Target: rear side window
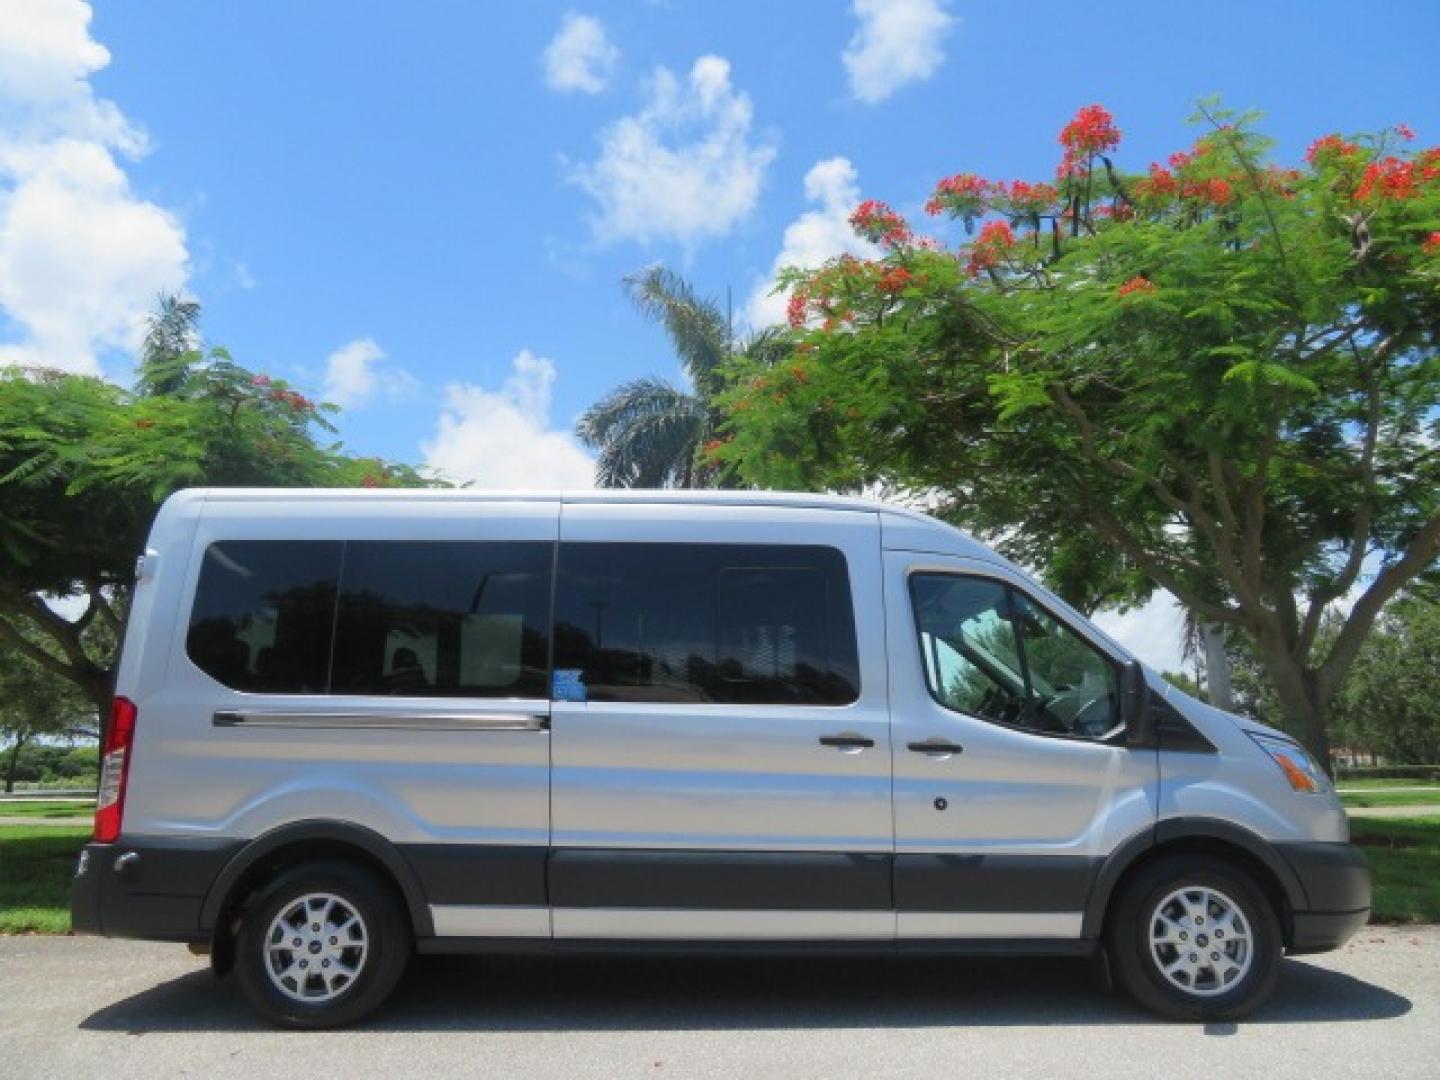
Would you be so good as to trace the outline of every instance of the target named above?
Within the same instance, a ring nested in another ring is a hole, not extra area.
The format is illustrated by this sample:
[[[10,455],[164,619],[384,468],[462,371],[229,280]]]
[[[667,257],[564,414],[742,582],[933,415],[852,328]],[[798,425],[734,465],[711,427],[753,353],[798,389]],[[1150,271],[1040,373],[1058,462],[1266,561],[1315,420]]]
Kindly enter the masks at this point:
[[[838,550],[822,546],[568,543],[562,545],[555,620],[555,695],[601,701],[808,705],[845,705],[858,698],[859,675],[853,610],[845,558]]]
[[[262,693],[544,698],[547,694],[548,622],[554,549],[551,543],[490,543],[227,541],[208,546],[198,581],[187,640],[188,655],[204,672],[231,689]]]
[[[187,636],[187,653],[197,666],[219,682],[236,690],[277,693],[320,693],[326,691],[342,545],[337,542],[228,541],[209,545],[204,555]]]
[[[548,621],[553,545],[546,543],[425,543],[349,542],[346,549],[340,594],[332,692],[345,694],[539,698],[547,696]]]

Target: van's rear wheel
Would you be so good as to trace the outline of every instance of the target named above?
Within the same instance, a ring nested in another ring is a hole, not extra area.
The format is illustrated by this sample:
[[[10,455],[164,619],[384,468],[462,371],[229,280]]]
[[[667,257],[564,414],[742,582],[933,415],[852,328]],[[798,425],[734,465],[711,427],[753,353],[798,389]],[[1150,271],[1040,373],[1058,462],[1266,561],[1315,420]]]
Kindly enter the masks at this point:
[[[1250,876],[1227,862],[1203,856],[1173,856],[1142,869],[1127,885],[1110,920],[1108,940],[1113,966],[1123,986],[1142,1004],[1170,1018],[1192,1020],[1227,1020],[1240,1018],[1261,1003],[1272,991],[1282,954],[1281,926],[1271,904]]]
[[[299,865],[279,875],[246,907],[237,942],[236,971],[243,991],[252,1005],[273,1023],[292,1028],[317,1028],[344,1025],[360,1019],[383,1002],[403,972],[411,950],[410,930],[391,891],[368,871],[348,863],[328,861]]]

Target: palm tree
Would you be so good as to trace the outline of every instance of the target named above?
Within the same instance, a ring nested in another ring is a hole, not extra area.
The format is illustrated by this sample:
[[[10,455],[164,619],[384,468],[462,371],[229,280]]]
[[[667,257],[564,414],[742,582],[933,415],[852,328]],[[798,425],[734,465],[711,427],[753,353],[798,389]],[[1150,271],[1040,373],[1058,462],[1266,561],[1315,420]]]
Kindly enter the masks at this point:
[[[143,396],[159,396],[172,394],[183,385],[193,363],[199,359],[200,340],[197,326],[201,310],[199,302],[163,292],[158,298],[156,310],[148,317],[147,330],[141,349],[137,386]]]
[[[625,290],[641,312],[664,327],[691,386],[688,391],[658,377],[647,376],[624,383],[586,410],[575,426],[578,439],[597,452],[596,481],[601,487],[723,487],[735,484],[732,474],[704,463],[702,449],[715,436],[724,418],[715,401],[724,386],[723,364],[736,353],[773,364],[789,347],[779,330],[763,330],[737,344],[728,318],[714,301],[697,295],[692,285],[676,273],[659,265],[623,280]]]

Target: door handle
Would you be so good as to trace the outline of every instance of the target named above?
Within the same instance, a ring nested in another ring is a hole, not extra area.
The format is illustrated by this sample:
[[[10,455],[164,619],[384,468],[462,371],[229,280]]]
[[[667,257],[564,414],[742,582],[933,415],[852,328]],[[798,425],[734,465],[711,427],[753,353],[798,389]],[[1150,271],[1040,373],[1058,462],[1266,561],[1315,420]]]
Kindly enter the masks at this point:
[[[943,755],[958,754],[963,752],[963,746],[958,744],[940,740],[929,740],[920,742],[911,742],[906,745],[910,751],[936,755]]]
[[[837,748],[843,750],[857,750],[874,747],[875,743],[874,739],[856,734],[844,733],[845,734],[820,736],[819,743],[824,746]]]

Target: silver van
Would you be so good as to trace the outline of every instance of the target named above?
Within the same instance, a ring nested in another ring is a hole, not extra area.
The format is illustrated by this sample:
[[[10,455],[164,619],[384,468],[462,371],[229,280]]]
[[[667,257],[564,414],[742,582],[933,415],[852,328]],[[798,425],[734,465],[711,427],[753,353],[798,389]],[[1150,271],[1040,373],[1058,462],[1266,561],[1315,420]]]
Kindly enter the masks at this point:
[[[1271,992],[1282,955],[1335,949],[1368,919],[1370,875],[1327,778],[1289,736],[1186,697],[1023,572],[965,534],[911,510],[851,498],[758,493],[190,490],[165,502],[141,557],[104,752],[95,837],[80,856],[71,899],[77,931],[188,943],[238,979],[254,1007],[279,1025],[316,1028],[354,1021],[383,1002],[412,954],[572,947],[813,948],[1097,955],[1139,1001],[1172,1018],[1239,1017]]]

